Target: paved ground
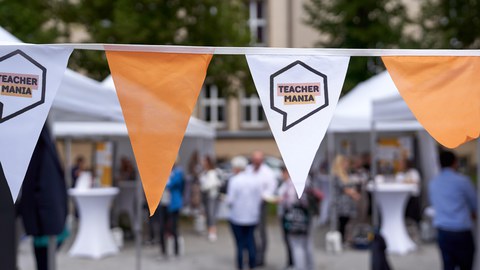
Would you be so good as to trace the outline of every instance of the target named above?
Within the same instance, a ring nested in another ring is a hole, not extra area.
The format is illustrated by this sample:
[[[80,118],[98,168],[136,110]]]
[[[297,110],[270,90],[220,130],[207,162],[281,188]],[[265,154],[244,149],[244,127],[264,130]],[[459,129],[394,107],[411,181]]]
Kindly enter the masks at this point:
[[[219,238],[217,242],[211,243],[207,241],[206,237],[195,234],[188,224],[182,226],[181,230],[185,241],[185,254],[178,259],[160,260],[158,246],[144,245],[141,264],[143,270],[158,269],[191,270],[215,270],[234,269],[234,247],[229,229],[226,223],[222,222],[219,226]],[[59,270],[99,270],[112,269],[116,270],[135,269],[135,252],[133,243],[128,242],[118,255],[96,260],[73,258],[69,257],[67,253],[68,249],[71,244],[71,240],[61,249],[57,259],[57,266]],[[369,259],[370,253],[366,251],[348,250],[338,255],[329,254],[324,251],[323,238],[324,230],[317,229],[315,235],[316,248],[315,252],[317,269],[322,270],[369,270]],[[403,256],[388,256],[394,270],[413,270],[440,269],[440,259],[435,244],[422,244],[416,252]],[[270,245],[267,258],[267,266],[259,269],[263,270],[284,270],[285,256],[283,243],[278,225],[273,221],[269,228]],[[35,269],[30,240],[26,239],[21,242],[19,249],[18,262],[20,270],[28,270]]]

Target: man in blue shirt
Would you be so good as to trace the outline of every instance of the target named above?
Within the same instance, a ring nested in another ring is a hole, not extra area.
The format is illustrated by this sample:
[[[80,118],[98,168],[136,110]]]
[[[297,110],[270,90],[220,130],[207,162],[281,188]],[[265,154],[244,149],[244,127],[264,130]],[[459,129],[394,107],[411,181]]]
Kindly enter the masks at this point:
[[[451,152],[445,151],[440,154],[440,164],[443,170],[430,182],[429,189],[429,194],[431,203],[435,211],[434,224],[438,231],[438,243],[442,255],[444,270],[454,270],[458,266],[462,270],[472,270],[475,246],[472,234],[473,224],[473,218],[477,208],[477,198],[475,188],[472,183],[467,177],[456,172],[457,164],[457,157]]]

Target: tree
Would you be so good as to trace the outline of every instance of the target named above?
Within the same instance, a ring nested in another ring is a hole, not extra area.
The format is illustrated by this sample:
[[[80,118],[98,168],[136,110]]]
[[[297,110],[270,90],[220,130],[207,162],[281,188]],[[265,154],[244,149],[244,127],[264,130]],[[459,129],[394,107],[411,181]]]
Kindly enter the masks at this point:
[[[31,43],[51,43],[66,36],[67,34],[61,26],[61,21],[57,15],[58,9],[59,7],[57,1],[29,0],[22,1],[14,0],[0,0],[0,25],[8,31],[15,34],[15,36],[24,42]]]
[[[419,19],[419,23],[422,27],[424,33],[422,47],[427,48],[441,48],[464,49],[476,49],[480,48],[480,37],[478,34],[480,27],[480,0],[473,0],[463,1],[459,0],[437,1],[428,0],[423,3],[422,8],[422,15]]]
[[[317,30],[322,34],[322,39],[318,41],[317,45],[321,47],[344,48],[400,48],[414,45],[410,39],[404,35],[405,26],[411,22],[407,15],[405,5],[399,0],[367,0],[361,1],[339,0],[312,0],[303,7],[307,14],[307,18],[305,22]],[[344,86],[344,94],[357,84],[384,69],[383,64],[379,58],[356,57],[351,59]]]
[[[248,16],[248,8],[242,0],[225,1],[221,0],[206,0],[202,1],[192,0],[171,0],[165,1],[143,0],[84,0],[80,1],[67,1],[61,10],[61,17],[69,25],[68,29],[82,30],[86,32],[88,37],[85,42],[94,42],[139,44],[224,46],[243,46],[248,45],[250,38],[247,24]],[[208,81],[215,84],[220,88],[234,90],[235,86],[243,86],[238,80],[245,81],[248,74],[245,60],[234,56],[214,57],[208,71]],[[73,55],[71,65],[77,69],[84,69],[93,77],[97,79],[103,79],[108,73],[107,63],[102,52],[80,51]]]

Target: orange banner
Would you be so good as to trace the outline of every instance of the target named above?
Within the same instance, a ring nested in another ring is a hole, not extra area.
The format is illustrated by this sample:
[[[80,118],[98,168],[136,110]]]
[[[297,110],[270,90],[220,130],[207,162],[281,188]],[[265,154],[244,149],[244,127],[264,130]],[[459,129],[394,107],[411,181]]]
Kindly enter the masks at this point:
[[[141,52],[108,51],[106,47],[106,54],[125,120],[151,215],[155,212],[175,161],[189,120],[205,78],[207,69],[212,56],[211,54],[176,54]]]
[[[479,137],[480,129],[480,92],[476,84],[480,73],[480,57],[451,57],[437,56],[433,57],[423,56],[409,57],[399,56],[397,57],[381,57],[389,73],[403,98],[417,119],[430,134],[440,143],[449,148],[454,148],[466,142]]]

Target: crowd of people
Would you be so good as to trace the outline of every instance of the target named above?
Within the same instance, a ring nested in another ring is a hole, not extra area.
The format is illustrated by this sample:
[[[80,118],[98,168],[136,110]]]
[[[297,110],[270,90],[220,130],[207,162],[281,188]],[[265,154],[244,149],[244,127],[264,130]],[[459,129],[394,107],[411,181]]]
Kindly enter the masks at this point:
[[[266,252],[268,247],[267,226],[268,205],[276,205],[279,223],[285,244],[286,256],[285,269],[314,269],[313,242],[312,232],[315,226],[330,221],[331,212],[336,212],[337,229],[340,233],[344,246],[348,246],[352,240],[352,236],[348,229],[352,224],[368,222],[370,203],[368,193],[363,190],[369,177],[369,159],[364,156],[349,158],[338,154],[330,168],[333,176],[333,193],[329,195],[328,170],[323,163],[318,171],[313,171],[307,181],[305,191],[299,199],[286,167],[279,168],[281,173],[275,173],[264,161],[264,154],[260,151],[254,151],[249,158],[239,156],[231,159],[231,172],[226,174],[217,168],[212,157],[206,156],[201,159],[194,153],[194,157],[199,161],[190,163],[186,174],[178,167],[174,167],[159,208],[160,236],[161,253],[167,257],[164,238],[165,228],[169,228],[168,234],[173,237],[175,245],[175,255],[178,255],[178,215],[180,205],[172,206],[173,201],[178,201],[171,195],[175,190],[175,176],[181,175],[182,185],[178,187],[184,191],[176,193],[178,197],[184,195],[183,205],[200,210],[194,213],[205,217],[207,241],[214,242],[218,239],[216,225],[220,203],[226,204],[228,209],[228,218],[236,250],[236,265],[238,269],[243,269],[245,259],[247,259],[249,269],[266,265]],[[402,161],[398,166],[396,178],[400,181],[418,184],[420,180],[417,171],[407,166],[407,162]],[[327,220],[321,221],[321,215],[327,216]],[[248,253],[248,258],[243,259],[244,252]],[[332,194],[337,199],[331,201]],[[185,185],[190,186],[186,191]]]
[[[365,188],[369,179],[375,178],[370,174],[370,160],[367,155],[352,157],[337,154],[329,169],[326,163],[320,164],[319,169],[311,172],[307,181],[305,190],[299,198],[286,167],[281,167],[279,174],[264,163],[264,154],[260,151],[254,151],[248,160],[245,156],[234,157],[230,162],[231,171],[227,173],[217,168],[215,160],[209,156],[205,156],[192,163],[185,170],[175,163],[158,208],[151,220],[157,224],[151,230],[158,229],[158,239],[161,255],[165,258],[169,258],[166,236],[173,238],[173,256],[180,256],[179,237],[179,217],[183,208],[187,207],[198,210],[190,212],[205,218],[206,241],[217,242],[217,221],[220,204],[226,205],[228,209],[227,218],[235,245],[235,264],[237,269],[243,269],[245,265],[250,269],[263,266],[267,263],[266,253],[268,248],[267,225],[270,205],[276,205],[278,222],[285,245],[285,269],[310,270],[315,268],[313,234],[316,225],[332,222],[333,216],[344,247],[351,245],[355,239],[354,227],[358,225],[371,224],[371,198]],[[471,269],[474,247],[471,231],[472,227],[471,214],[476,211],[476,197],[471,182],[464,177],[455,172],[456,157],[448,151],[441,155],[440,159],[443,170],[439,176],[432,180],[428,191],[421,192],[421,176],[411,160],[401,158],[390,172],[390,181],[418,186],[411,195],[406,208],[405,217],[418,227],[421,219],[420,195],[428,193],[432,206],[435,210],[434,225],[438,230],[438,241],[445,269],[454,269],[459,266],[463,269]],[[122,175],[131,178],[135,172],[134,168],[125,161],[122,167]],[[78,159],[71,176],[76,179],[79,169],[84,168],[84,160]]]

